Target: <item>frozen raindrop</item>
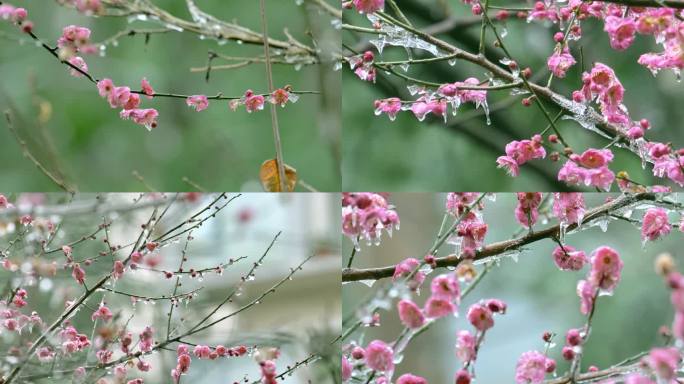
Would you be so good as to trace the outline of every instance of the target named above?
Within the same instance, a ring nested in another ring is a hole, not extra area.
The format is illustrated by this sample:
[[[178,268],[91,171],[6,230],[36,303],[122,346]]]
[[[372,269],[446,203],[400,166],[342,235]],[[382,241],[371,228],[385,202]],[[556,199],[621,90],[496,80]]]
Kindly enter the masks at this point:
[[[176,25],[170,23],[166,23],[168,24],[165,24],[165,27],[172,30],[179,32],[183,32],[184,31],[183,28],[180,27]]]

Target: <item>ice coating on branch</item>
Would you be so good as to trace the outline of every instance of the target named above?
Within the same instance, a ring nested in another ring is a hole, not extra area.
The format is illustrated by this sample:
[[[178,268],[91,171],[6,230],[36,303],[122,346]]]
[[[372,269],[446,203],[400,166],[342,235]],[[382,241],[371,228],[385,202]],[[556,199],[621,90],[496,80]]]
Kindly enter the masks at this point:
[[[476,108],[482,107],[485,111],[487,122],[490,125],[488,104],[486,98],[488,92],[484,89],[466,89],[469,88],[480,88],[480,82],[475,78],[468,78],[465,81],[445,84],[441,85],[436,91],[422,86],[412,84],[407,87],[412,96],[418,95],[417,100],[404,102],[397,98],[392,98],[377,100],[374,103],[376,116],[385,113],[389,116],[390,120],[394,120],[397,113],[401,110],[411,111],[419,121],[424,121],[429,114],[432,114],[443,119],[446,124],[447,120],[447,115],[449,107],[453,108],[451,113],[455,116],[459,107],[462,103],[470,102],[474,104]]]
[[[379,28],[375,28],[382,34],[379,34],[377,39],[370,40],[370,43],[374,45],[378,50],[379,54],[383,52],[384,47],[388,45],[393,46],[418,49],[426,51],[435,56],[440,55],[439,51],[435,45],[424,40],[412,33],[398,26],[386,23],[374,14],[368,14],[367,17],[370,22],[375,26],[379,26]]]

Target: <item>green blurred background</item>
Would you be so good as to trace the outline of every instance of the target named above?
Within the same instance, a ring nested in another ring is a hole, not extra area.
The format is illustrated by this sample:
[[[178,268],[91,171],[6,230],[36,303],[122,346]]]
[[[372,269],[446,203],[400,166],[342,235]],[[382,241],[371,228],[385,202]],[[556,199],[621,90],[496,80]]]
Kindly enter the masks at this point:
[[[393,123],[386,116],[373,117],[373,100],[395,96],[410,100],[405,81],[379,73],[376,85],[361,81],[349,69],[348,64],[344,70],[343,105],[343,190],[440,191],[456,190],[497,191],[554,191],[568,188],[556,181],[556,174],[561,165],[547,161],[533,161],[521,167],[521,175],[513,179],[496,167],[496,158],[504,153],[505,144],[513,140],[528,138],[546,127],[547,122],[537,107],[524,108],[520,103],[522,96],[510,97],[506,91],[490,92],[488,98],[490,107],[503,106],[491,114],[492,125],[487,126],[483,114],[473,115],[473,107],[469,104],[461,107],[457,117],[450,116],[446,126],[440,118],[421,123],[409,112],[402,112]],[[611,49],[602,22],[592,19],[582,23],[583,39],[571,43],[573,54],[578,62],[568,73],[565,79],[554,79],[553,89],[566,96],[582,86],[578,46],[582,46],[584,67],[589,69],[594,61],[612,66],[625,88],[625,103],[633,119],[648,118],[654,127],[647,134],[648,140],[672,142],[677,149],[684,144],[684,131],[680,129],[684,113],[680,106],[684,90],[671,71],[663,71],[654,78],[649,71],[635,62],[642,53],[662,50],[650,36],[638,35],[634,44],[625,51],[618,52]],[[430,0],[396,0],[399,6],[416,27],[423,28],[452,16],[465,22],[438,37],[471,52],[478,52],[480,22],[474,20],[469,7],[458,1]],[[509,32],[503,41],[521,67],[529,66],[543,83],[548,77],[545,60],[553,50],[554,43],[552,37],[559,27],[547,28],[538,23],[527,24],[524,20],[512,18],[498,28]],[[485,70],[463,61],[452,67],[446,63],[413,65],[407,74],[415,78],[442,83],[459,81],[472,76],[485,80]],[[615,149],[616,158],[610,168],[615,171],[626,170],[634,180],[646,184],[672,184],[652,176],[650,166],[644,171],[638,158],[626,150]],[[561,121],[559,127],[565,139],[575,148],[603,147],[609,141],[583,129],[574,121]],[[345,31],[342,42],[357,48],[364,46],[358,39],[367,40],[376,36]],[[407,58],[405,49],[388,47],[375,59],[398,60]],[[345,22],[365,27],[371,26],[367,20],[353,11],[345,12]],[[497,60],[502,57],[499,49],[493,47],[493,34],[488,31],[488,58]],[[520,5],[526,2],[490,1],[490,5]],[[414,58],[425,57],[420,51],[414,51]],[[557,110],[546,103],[552,114]]]
[[[194,190],[182,180],[185,176],[207,190],[262,190],[257,177],[262,162],[275,157],[269,110],[248,114],[243,107],[236,112],[229,110],[227,101],[212,102],[208,110],[198,113],[186,106],[183,99],[143,99],[143,106],[159,109],[159,127],[151,132],[129,121],[123,121],[87,80],[70,77],[67,69],[42,49],[36,48],[31,42],[19,43],[13,39],[22,35],[8,22],[0,24],[0,110],[11,109],[20,135],[27,140],[30,151],[52,170],[61,168],[81,191],[107,191],[140,190],[145,187],[131,174],[136,169],[151,187],[158,190]],[[152,35],[147,45],[144,36],[121,37],[117,46],[109,46],[104,57],[85,55],[91,73],[99,78],[110,77],[117,84],[139,89],[140,79],[146,76],[157,92],[241,96],[247,88],[259,92],[267,92],[265,68],[261,63],[237,69],[213,71],[207,85],[203,72],[191,73],[188,68],[206,66],[209,49],[229,56],[260,56],[264,47],[241,45],[231,41],[222,46],[213,40],[200,40],[196,34],[171,32],[163,35]],[[285,162],[295,168],[302,180],[321,191],[338,191],[340,187],[339,162],[339,97],[340,75],[328,64],[295,69],[288,65],[274,65],[274,86],[280,87],[290,84],[296,90],[325,90],[323,95],[306,95],[278,112]],[[100,42],[127,28],[160,28],[152,22],[127,23],[126,18],[91,18],[51,1],[16,0],[10,3],[28,8],[30,18],[35,22],[35,33],[53,46],[65,25],[76,24],[91,28],[93,42]],[[297,39],[311,45],[311,33],[322,48],[339,45],[338,34],[331,26],[331,17],[308,5],[298,6],[294,0],[268,0],[267,5],[270,37],[286,41],[285,28]],[[8,131],[3,118],[0,134],[0,183],[7,191],[56,190],[56,186],[23,157],[19,146]],[[196,0],[198,7],[222,19],[260,32],[259,2],[239,0]],[[191,20],[184,0],[152,2],[178,17]],[[37,122],[40,103],[51,109],[50,117],[42,129]],[[216,59],[214,65],[227,64]]]
[[[560,334],[555,340],[558,345],[550,350],[550,357],[556,359],[561,374],[569,368],[560,355],[566,330],[583,326],[586,319],[579,311],[579,299],[576,293],[577,282],[586,276],[587,267],[577,272],[558,270],[550,254],[557,244],[550,239],[528,245],[516,263],[512,258],[504,258],[499,266],[492,269],[459,307],[459,317],[439,320],[409,345],[394,377],[408,372],[425,377],[431,383],[452,383],[460,364],[455,355],[456,334],[458,330],[473,329],[465,317],[468,307],[481,299],[500,298],[508,304],[507,314],[495,317],[495,326],[488,332],[475,366],[478,383],[513,383],[516,362],[522,353],[529,350],[544,351],[543,331],[551,331]],[[667,238],[642,246],[638,227],[623,221],[610,221],[606,234],[597,226],[566,236],[566,243],[589,254],[600,245],[607,245],[617,250],[624,262],[621,280],[612,296],[602,296],[598,299],[591,337],[586,344],[582,370],[594,365],[602,369],[663,342],[657,331],[661,325],[671,325],[673,313],[669,299],[669,291],[653,267],[656,256],[663,252],[671,252],[682,270],[683,263],[681,247],[683,235],[675,229]],[[354,260],[354,267],[385,266],[395,264],[408,257],[421,258],[434,241],[444,213],[445,194],[398,193],[390,195],[390,202],[396,205],[401,219],[401,229],[390,238],[384,235],[380,247],[362,245]],[[512,213],[516,203],[515,194],[496,194],[496,203],[485,200],[484,221],[490,225],[485,244],[508,239],[521,229]],[[390,343],[403,330],[396,313],[394,300],[391,311],[380,311],[382,327],[367,329],[363,344],[377,338]],[[370,288],[360,283],[345,284],[343,290],[343,317],[351,316],[358,303],[368,297],[386,281]],[[441,269],[428,276],[421,295],[413,299],[421,306],[429,294],[429,280],[447,269]],[[599,205],[610,195],[591,193],[586,195],[587,207]],[[352,249],[351,242],[343,238],[344,265]],[[536,227],[540,229],[557,223],[556,219],[542,224],[541,218]],[[441,255],[453,252],[453,246],[444,245]],[[644,211],[635,209],[632,218],[640,218]],[[670,214],[671,222],[678,222],[680,215]]]

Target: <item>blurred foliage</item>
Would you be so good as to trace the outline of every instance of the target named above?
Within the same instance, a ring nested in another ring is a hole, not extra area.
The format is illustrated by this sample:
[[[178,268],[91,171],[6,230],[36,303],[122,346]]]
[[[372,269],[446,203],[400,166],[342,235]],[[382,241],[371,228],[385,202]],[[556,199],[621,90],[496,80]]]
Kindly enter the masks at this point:
[[[481,299],[498,298],[508,303],[507,314],[495,317],[495,326],[488,332],[475,366],[477,381],[483,383],[513,383],[516,362],[522,353],[529,350],[543,351],[542,334],[546,331],[557,332],[556,345],[549,353],[557,362],[560,375],[569,368],[560,355],[566,330],[583,326],[586,319],[579,311],[579,299],[576,293],[576,283],[587,275],[587,267],[577,272],[558,270],[551,254],[557,243],[549,239],[528,245],[517,261],[507,256],[494,267],[459,307],[459,317],[439,320],[409,345],[395,375],[409,372],[425,377],[431,383],[451,383],[460,364],[455,355],[456,334],[458,330],[473,329],[465,317],[468,307]],[[638,227],[623,221],[611,221],[605,233],[597,226],[566,236],[566,243],[589,254],[600,245],[609,245],[619,252],[624,262],[622,278],[613,295],[599,297],[591,336],[585,347],[582,370],[594,365],[602,369],[663,343],[658,331],[661,325],[671,325],[673,314],[666,285],[654,270],[653,264],[656,256],[663,252],[670,252],[678,262],[680,270],[684,270],[684,256],[681,252],[682,233],[675,230],[665,239],[642,246]],[[441,223],[444,210],[445,195],[397,193],[390,196],[401,218],[401,230],[394,233],[392,238],[384,237],[379,247],[363,246],[354,259],[354,267],[387,266],[409,257],[421,258],[432,243]],[[508,239],[522,230],[512,213],[516,203],[515,195],[499,193],[495,202],[485,200],[484,220],[490,225],[485,244]],[[391,311],[380,311],[382,327],[367,329],[363,344],[377,338],[388,342],[395,339],[402,329],[393,303]],[[360,301],[371,296],[374,291],[390,281],[376,283],[372,289],[360,283],[346,284],[343,290],[343,313],[346,318],[351,315]],[[421,296],[414,298],[419,305],[423,304],[429,294],[429,280],[447,269],[441,269],[427,277]],[[600,204],[610,195],[590,193],[585,196],[589,208]],[[343,241],[344,262],[353,248],[346,237]],[[556,223],[554,218],[549,224],[539,223],[534,227],[540,229]],[[442,256],[454,249],[446,244],[441,252]],[[642,211],[635,210],[633,218],[640,218]],[[678,215],[671,215],[673,221],[679,219]]]
[[[158,190],[194,190],[190,184],[182,181],[184,176],[207,190],[260,190],[259,169],[263,161],[275,155],[268,107],[263,112],[248,114],[242,109],[234,112],[229,109],[227,101],[211,102],[208,110],[198,113],[187,107],[182,99],[143,99],[143,106],[158,108],[160,114],[159,127],[152,132],[120,118],[87,80],[72,78],[66,69],[45,51],[34,46],[32,42],[18,43],[12,39],[21,35],[14,27],[4,21],[0,27],[0,110],[11,109],[21,136],[27,140],[31,152],[51,169],[61,168],[81,191],[107,191],[140,190],[144,186],[131,174],[136,169],[149,185]],[[232,56],[257,56],[263,54],[263,47],[242,45],[232,42],[222,45],[213,40],[202,40],[193,33],[170,33],[150,36],[148,44],[142,35],[122,37],[106,50],[106,56],[86,55],[90,71],[97,77],[111,77],[115,83],[138,89],[141,77],[147,77],[157,92],[238,96],[248,89],[267,93],[264,64],[253,64],[242,68],[212,71],[209,84],[205,82],[205,72],[190,73],[189,68],[206,66],[209,50]],[[335,191],[339,189],[339,103],[328,95],[303,95],[298,102],[278,111],[285,162],[297,169],[301,179],[320,191]],[[127,22],[126,18],[91,18],[48,1],[15,0],[12,4],[27,8],[38,36],[53,46],[65,25],[76,24],[91,28],[93,41],[100,42],[127,28],[160,28],[152,22]],[[270,36],[286,41],[285,28],[299,41],[311,44],[310,32],[318,31],[336,46],[335,33],[330,32],[330,18],[314,9],[310,12],[292,0],[269,0],[267,4]],[[7,190],[54,190],[58,188],[23,157],[19,146],[9,133],[3,119],[0,137],[0,183]],[[305,67],[297,70],[288,65],[274,65],[274,86],[280,87],[290,84],[296,90],[339,90],[339,71],[330,77],[330,65]],[[201,0],[196,5],[219,18],[237,23],[256,31],[261,31],[258,2],[239,0]],[[180,18],[191,19],[184,1],[154,1],[161,7]],[[318,41],[321,46],[330,46],[330,42]],[[217,58],[213,65],[226,64]]]
[[[456,117],[450,116],[446,126],[441,119],[431,118],[421,124],[410,112],[400,113],[395,122],[390,122],[387,116],[373,117],[373,100],[395,96],[408,100],[407,81],[379,72],[376,85],[360,81],[347,67],[344,71],[343,108],[343,190],[444,191],[452,190],[519,191],[555,191],[568,188],[555,180],[561,165],[545,161],[533,161],[521,167],[521,175],[516,178],[507,177],[502,169],[497,169],[496,158],[504,153],[505,143],[527,138],[547,127],[547,121],[537,107],[524,108],[520,102],[522,96],[510,97],[507,91],[488,92],[492,124],[487,126],[484,114],[473,115],[473,107],[469,104],[461,107]],[[590,19],[582,23],[583,39],[570,45],[578,63],[568,73],[565,79],[555,79],[552,86],[555,91],[569,96],[572,91],[581,87],[581,68],[587,69],[596,61],[612,66],[625,88],[625,102],[633,119],[648,118],[654,128],[646,135],[650,140],[672,142],[676,148],[684,145],[684,132],[679,128],[684,112],[678,105],[684,94],[684,90],[671,71],[663,71],[654,78],[649,71],[635,62],[642,53],[661,50],[650,36],[637,36],[635,43],[624,52],[611,50],[601,21]],[[537,81],[544,83],[549,76],[545,61],[554,48],[553,35],[559,27],[547,27],[512,17],[498,28],[507,32],[504,42],[521,67],[531,67]],[[458,1],[428,0],[397,0],[398,5],[419,30],[450,17],[474,21],[469,7]],[[412,65],[407,75],[417,78],[440,83],[460,81],[468,77],[487,78],[484,70],[460,59],[453,67],[447,63]],[[643,171],[639,159],[625,149],[615,149],[615,159],[611,167],[615,171],[626,170],[634,180],[646,184],[668,184],[665,180],[652,178],[650,165]],[[574,121],[561,121],[558,125],[565,139],[578,149],[605,146],[609,141],[583,129]],[[477,53],[481,23],[475,22],[466,27],[460,26],[437,36],[463,49]],[[359,38],[365,41],[375,36],[344,31],[343,42],[357,49],[371,47],[365,44],[353,45]],[[401,60],[406,58],[405,49],[388,47],[376,59]],[[487,31],[487,57],[494,62],[502,58],[502,51],[493,47],[494,35]],[[345,11],[345,22],[366,27],[370,24],[364,17]],[[489,1],[491,5],[517,5],[525,2]],[[547,108],[554,116],[558,109],[546,101]],[[414,58],[428,57],[419,51],[413,51]]]

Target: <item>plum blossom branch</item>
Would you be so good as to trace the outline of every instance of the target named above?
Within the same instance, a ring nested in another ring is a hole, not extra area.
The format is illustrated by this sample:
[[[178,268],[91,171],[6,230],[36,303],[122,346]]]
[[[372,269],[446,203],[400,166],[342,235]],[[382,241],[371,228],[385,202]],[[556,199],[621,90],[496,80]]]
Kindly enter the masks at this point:
[[[76,71],[94,84],[97,84],[100,80],[81,68],[73,64],[67,60],[62,60],[57,53],[59,47],[51,47],[42,41],[33,31],[27,33],[42,47],[49,52],[63,64]],[[168,98],[173,98],[188,99],[191,95],[175,93],[155,92],[149,96],[144,90],[131,90],[131,93],[153,97]],[[218,93],[213,96],[207,96],[207,100],[239,100],[245,96],[227,96],[222,93]],[[319,94],[319,91],[299,91],[293,90],[289,93],[305,95],[310,95]],[[263,93],[261,94],[255,94],[255,96],[269,96],[271,93]]]
[[[192,0],[186,0],[186,5],[193,20],[187,20],[177,17],[149,2],[103,0],[104,7],[97,8],[94,14],[117,17],[127,17],[132,20],[149,21],[157,23],[179,32],[185,31],[218,40],[218,42],[231,40],[251,44],[261,45],[266,41],[274,48],[284,50],[293,63],[297,61],[312,63],[318,60],[315,54],[315,49],[296,40],[289,35],[288,41],[283,41],[272,38],[264,39],[260,33],[239,25],[221,20],[200,10]],[[68,1],[56,0],[60,4],[69,3]]]
[[[558,224],[536,231],[514,239],[489,244],[477,251],[473,260],[479,260],[498,255],[515,250],[532,243],[549,238],[557,237],[561,230],[561,224]],[[651,201],[678,206],[682,204],[660,200],[657,194],[651,193],[639,193],[637,194],[624,194],[611,201],[587,211],[583,220],[584,224],[597,220],[610,213],[643,201]],[[342,270],[342,281],[376,280],[391,277],[394,273],[396,265],[384,267],[360,269],[347,268]],[[458,266],[463,260],[460,254],[453,254],[447,256],[436,258],[435,263],[436,267]],[[566,230],[578,228],[578,224],[571,224]],[[442,242],[447,239],[443,238]]]
[[[381,54],[385,46],[399,46],[407,49],[409,59],[392,61],[387,67],[383,66],[386,62],[376,62],[372,51],[346,58],[355,74],[364,81],[374,82],[377,70],[409,81],[408,91],[413,95],[419,94],[416,100],[407,102],[395,97],[375,101],[375,115],[386,114],[393,121],[399,111],[411,111],[420,122],[430,113],[444,118],[446,124],[449,108],[454,113],[463,102],[475,102],[477,107],[483,106],[487,112],[486,89],[476,94],[467,92],[464,86],[476,85],[477,79],[470,78],[463,82],[440,84],[415,78],[393,69],[390,65],[398,65],[407,73],[410,64],[427,63],[446,60],[453,65],[458,58],[467,61],[488,71],[490,85],[497,87],[504,81],[504,89],[514,84],[515,95],[530,94],[521,100],[523,106],[537,105],[553,132],[547,139],[553,144],[560,143],[563,148],[548,157],[553,161],[558,161],[560,156],[565,155],[569,158],[558,172],[557,180],[569,185],[591,185],[602,190],[608,190],[616,179],[620,190],[636,191],[640,189],[639,183],[628,182],[625,178],[618,178],[605,166],[598,167],[584,160],[599,151],[591,148],[581,154],[574,154],[573,149],[561,134],[545,102],[563,111],[563,118],[577,121],[582,127],[609,139],[610,143],[602,149],[604,165],[612,161],[612,146],[623,148],[635,154],[645,163],[651,163],[653,175],[659,178],[666,178],[681,186],[684,182],[684,166],[681,154],[684,150],[673,148],[671,144],[648,141],[642,137],[650,125],[647,119],[632,121],[623,102],[624,89],[611,69],[599,63],[582,75],[583,89],[573,92],[572,99],[564,97],[550,88],[553,78],[563,78],[576,61],[570,52],[569,42],[581,38],[580,22],[592,17],[602,19],[613,49],[624,50],[633,42],[635,33],[655,36],[657,43],[663,45],[665,52],[643,54],[637,62],[654,72],[664,69],[672,69],[677,74],[684,66],[677,52],[681,41],[677,34],[682,16],[665,2],[659,1],[640,3],[641,5],[659,3],[653,8],[634,10],[625,5],[579,2],[553,6],[549,3],[537,2],[533,8],[490,5],[488,2],[467,0],[463,2],[471,6],[473,14],[481,19],[479,53],[470,53],[436,37],[434,32],[419,28],[384,12],[385,2],[346,2],[346,8],[353,8],[367,16],[373,28],[343,25],[349,31],[371,33],[374,29],[378,38],[370,41]],[[554,35],[555,49],[546,62],[551,73],[545,86],[529,80],[531,73],[529,68],[521,69],[508,50],[489,13],[490,8],[498,11],[496,15],[497,20],[505,20],[511,11],[517,12],[516,17],[531,20],[546,20],[561,27]],[[518,147],[527,145],[527,140],[510,142],[506,149],[506,155],[497,159],[498,167],[503,168],[512,176],[519,176],[518,166],[531,160],[521,154]],[[503,67],[489,59],[484,51],[487,27],[495,36],[494,46],[501,49],[505,57],[500,61]],[[412,59],[412,50],[426,51],[435,57]],[[652,18],[660,18],[662,25],[655,29],[644,27]],[[533,137],[537,147],[545,146],[542,136]],[[539,151],[531,159],[546,158],[546,151]],[[601,76],[609,76],[603,89],[599,84]],[[669,190],[667,186],[655,186],[659,190]],[[593,104],[599,105],[600,113],[594,108]]]
[[[95,214],[102,215],[112,213],[124,213],[164,205],[165,199],[152,198],[135,204],[117,202],[113,203],[98,201],[78,201],[65,205],[14,206],[5,208],[0,211],[0,217],[4,218],[15,216],[23,216],[27,215],[34,216],[79,216]]]
[[[11,384],[18,376],[26,365],[33,357],[35,352],[46,342],[48,337],[69,318],[74,311],[84,304],[88,298],[106,283],[112,276],[108,274],[98,280],[92,287],[88,289],[63,312],[30,346],[27,352],[26,357],[19,362],[10,372],[8,376],[3,378],[2,384]],[[156,207],[147,222],[148,227],[158,212]],[[137,239],[136,244],[140,243],[146,232],[144,228]],[[131,253],[126,261],[128,261],[133,252],[132,250]]]
[[[101,289],[108,292],[129,297],[135,299],[145,300],[150,301],[167,300],[171,300],[188,297],[192,296],[204,288],[199,288],[183,293],[173,293],[172,295],[150,296],[141,295],[129,293],[105,287],[99,289]]]

